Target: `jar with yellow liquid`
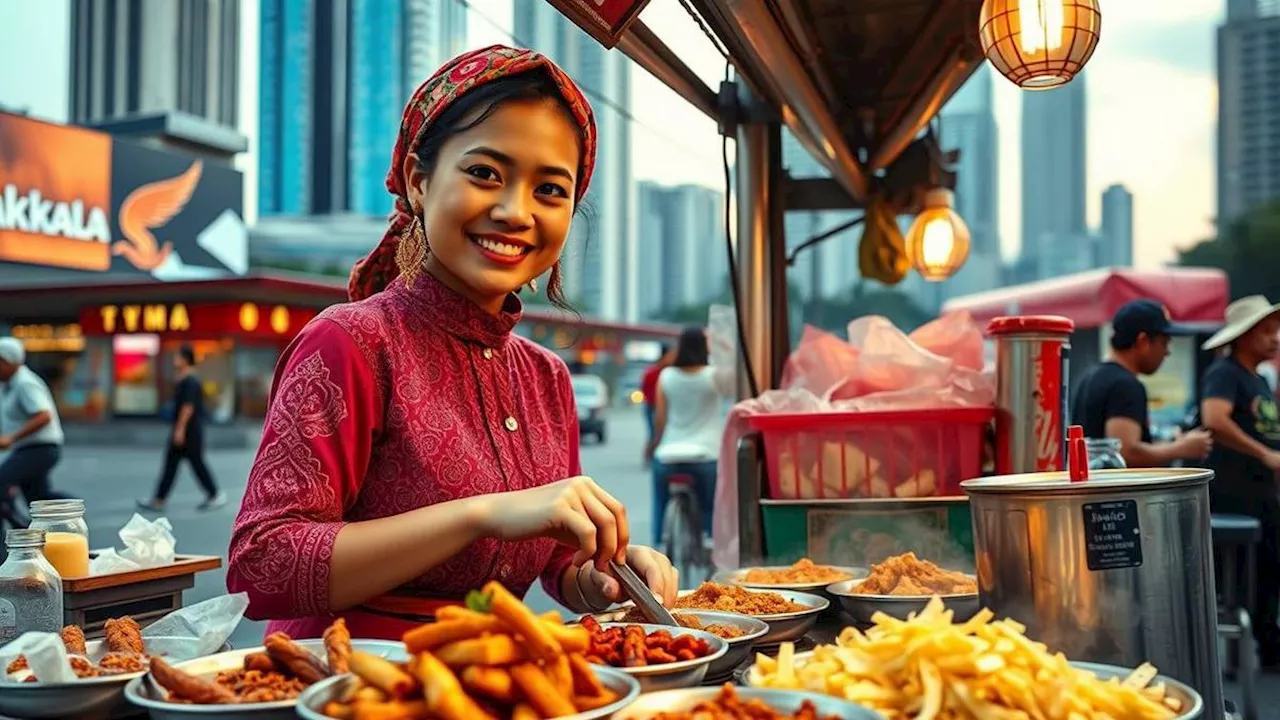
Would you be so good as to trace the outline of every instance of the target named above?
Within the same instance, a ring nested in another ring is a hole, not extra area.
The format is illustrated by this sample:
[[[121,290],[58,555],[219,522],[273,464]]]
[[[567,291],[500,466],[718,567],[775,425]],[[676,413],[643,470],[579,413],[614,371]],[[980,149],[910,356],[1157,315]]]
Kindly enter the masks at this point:
[[[31,529],[39,529],[45,532],[44,556],[62,578],[75,578],[89,575],[89,556],[88,527],[84,519],[85,505],[82,499],[56,499],[30,502]]]

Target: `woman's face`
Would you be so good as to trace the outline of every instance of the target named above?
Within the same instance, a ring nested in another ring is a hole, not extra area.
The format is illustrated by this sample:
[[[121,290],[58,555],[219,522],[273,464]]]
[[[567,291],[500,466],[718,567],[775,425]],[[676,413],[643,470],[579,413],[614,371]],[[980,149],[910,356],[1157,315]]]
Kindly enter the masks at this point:
[[[491,312],[499,312],[507,295],[547,271],[560,258],[571,226],[580,153],[578,130],[561,106],[552,99],[507,102],[495,110],[480,125],[450,137],[441,147],[435,168],[428,175],[411,156],[405,164],[410,200],[420,210],[431,253],[425,268],[442,282]]]

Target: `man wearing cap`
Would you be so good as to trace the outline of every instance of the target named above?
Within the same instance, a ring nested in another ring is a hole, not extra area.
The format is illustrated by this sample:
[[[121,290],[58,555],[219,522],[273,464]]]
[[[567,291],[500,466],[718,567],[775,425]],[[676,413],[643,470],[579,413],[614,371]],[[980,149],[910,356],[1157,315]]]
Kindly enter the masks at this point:
[[[1121,443],[1121,452],[1127,466],[1140,468],[1163,467],[1176,460],[1200,460],[1207,456],[1212,446],[1211,434],[1202,429],[1192,430],[1171,443],[1154,443],[1150,431],[1147,392],[1138,376],[1156,373],[1169,353],[1171,336],[1189,333],[1187,329],[1171,322],[1168,312],[1160,303],[1147,299],[1139,299],[1126,304],[1117,311],[1112,320],[1111,358],[1095,368],[1081,380],[1072,403],[1072,423],[1083,427],[1086,438],[1117,438]]]
[[[42,379],[25,365],[25,350],[20,341],[11,337],[2,337],[0,341],[0,451],[8,451],[8,455],[0,466],[0,484],[20,487],[27,502],[61,497],[51,491],[49,477],[51,470],[59,462],[64,438],[56,407],[49,389]]]
[[[1280,600],[1280,493],[1277,489],[1277,472],[1280,468],[1280,415],[1270,386],[1257,371],[1260,365],[1280,352],[1280,307],[1261,296],[1250,296],[1231,303],[1226,310],[1226,326],[1202,345],[1205,350],[1229,349],[1207,369],[1201,384],[1201,414],[1205,426],[1213,431],[1217,442],[1207,464],[1217,474],[1210,486],[1211,507],[1214,513],[1246,515],[1258,519],[1262,525],[1262,539],[1256,556],[1257,598],[1253,598],[1252,617],[1263,666],[1280,669],[1280,627],[1276,627]]]

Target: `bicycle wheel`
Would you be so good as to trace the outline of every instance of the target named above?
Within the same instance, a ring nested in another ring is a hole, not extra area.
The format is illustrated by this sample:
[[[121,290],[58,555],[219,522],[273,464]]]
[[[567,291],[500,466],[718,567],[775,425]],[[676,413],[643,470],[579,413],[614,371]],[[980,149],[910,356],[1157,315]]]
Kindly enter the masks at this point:
[[[674,493],[669,501],[665,515],[663,534],[664,540],[664,551],[674,567],[683,574],[694,560],[688,540],[690,530],[688,508],[690,499],[682,493]]]

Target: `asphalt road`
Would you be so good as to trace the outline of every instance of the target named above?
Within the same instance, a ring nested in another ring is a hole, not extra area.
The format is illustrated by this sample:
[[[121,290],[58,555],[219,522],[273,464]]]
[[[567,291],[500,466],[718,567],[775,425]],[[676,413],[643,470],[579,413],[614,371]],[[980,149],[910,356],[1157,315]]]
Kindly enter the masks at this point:
[[[158,427],[154,446],[119,448],[89,447],[68,447],[53,479],[56,488],[85,499],[92,548],[121,547],[117,532],[135,514],[135,499],[151,495],[161,467],[166,433]],[[250,450],[211,451],[207,458],[216,479],[228,494],[231,501],[224,508],[207,513],[194,509],[203,497],[188,469],[184,465],[165,514],[173,526],[179,553],[225,556],[231,526],[239,505],[254,452]],[[633,408],[612,413],[607,444],[584,443],[582,450],[583,469],[627,506],[633,522],[633,538],[646,543],[652,536],[650,475],[641,465],[641,452],[646,434],[641,413]],[[224,571],[200,573],[194,588],[183,597],[187,605],[226,593]],[[230,641],[237,647],[249,647],[261,641],[264,624],[245,620]],[[528,599],[537,609],[550,609],[555,605],[536,584]]]

